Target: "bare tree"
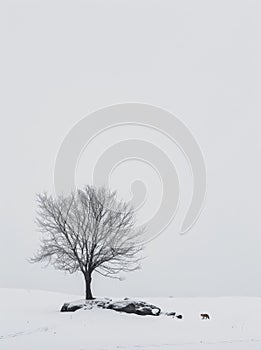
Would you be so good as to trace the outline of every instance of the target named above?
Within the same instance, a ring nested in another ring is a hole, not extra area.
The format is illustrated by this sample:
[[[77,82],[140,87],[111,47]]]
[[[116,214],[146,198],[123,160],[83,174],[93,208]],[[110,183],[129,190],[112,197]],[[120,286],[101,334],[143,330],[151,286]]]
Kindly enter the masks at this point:
[[[94,271],[106,277],[115,277],[121,271],[132,271],[137,269],[141,258],[140,254],[142,247],[139,243],[142,231],[135,228],[135,217],[133,209],[127,204],[117,199],[116,193],[102,188],[97,189],[87,185],[83,190],[77,190],[67,197],[61,196],[55,198],[46,194],[36,195],[39,209],[37,213],[37,224],[43,234],[40,248],[31,261],[36,262],[46,262],[51,264],[57,269],[72,273],[79,271],[83,274],[85,283],[85,299],[93,299],[91,287],[92,275]]]

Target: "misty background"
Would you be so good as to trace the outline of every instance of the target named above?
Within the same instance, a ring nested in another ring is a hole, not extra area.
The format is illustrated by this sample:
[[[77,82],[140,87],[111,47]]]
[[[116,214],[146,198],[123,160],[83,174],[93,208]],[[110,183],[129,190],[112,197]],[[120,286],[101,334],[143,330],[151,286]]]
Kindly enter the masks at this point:
[[[178,214],[166,231],[146,246],[142,270],[124,275],[122,281],[105,279],[95,275],[93,283],[93,295],[138,296],[188,296],[261,295],[260,221],[261,175],[260,153],[261,149],[260,88],[261,71],[260,18],[261,4],[257,1],[206,1],[125,0],[26,1],[2,0],[0,4],[1,42],[1,198],[0,287],[31,288],[82,294],[83,286],[81,275],[65,275],[49,266],[46,270],[40,265],[32,265],[27,262],[39,245],[39,234],[34,223],[35,213],[35,194],[44,191],[54,193],[53,175],[56,156],[63,139],[77,122],[95,110],[115,103],[134,102],[148,103],[169,110],[187,126],[201,147],[207,167],[207,195],[204,209],[195,226],[184,236],[178,232],[191,197],[192,181],[188,166],[180,150],[162,135],[142,127],[119,127],[99,135],[82,153],[76,172],[77,186],[89,183],[93,166],[105,148],[124,139],[134,137],[149,141],[162,148],[176,166],[181,184],[181,202]],[[142,223],[157,210],[161,197],[160,178],[144,162],[126,162],[114,170],[110,180],[111,188],[119,190],[124,198],[129,198],[132,178],[140,178],[147,186],[147,200],[138,217]]]

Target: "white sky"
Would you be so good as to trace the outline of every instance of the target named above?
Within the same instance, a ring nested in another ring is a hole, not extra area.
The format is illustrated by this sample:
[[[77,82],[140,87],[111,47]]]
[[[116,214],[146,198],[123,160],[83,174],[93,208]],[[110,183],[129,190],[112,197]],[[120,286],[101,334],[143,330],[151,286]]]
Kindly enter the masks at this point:
[[[193,133],[201,147],[206,161],[208,181],[206,204],[202,215],[188,235],[180,236],[177,232],[180,217],[157,239],[148,245],[142,271],[128,275],[124,282],[94,278],[94,295],[202,296],[227,295],[261,295],[260,221],[261,175],[260,154],[261,148],[260,121],[261,41],[260,2],[251,0],[187,1],[141,0],[51,1],[2,0],[0,4],[2,41],[1,48],[1,185],[0,287],[22,287],[83,293],[81,276],[67,276],[51,268],[42,269],[40,265],[30,265],[27,261],[39,244],[39,237],[34,224],[36,192],[53,191],[53,173],[55,160],[60,144],[75,123],[92,111],[105,106],[128,101],[149,103],[169,110],[184,122]],[[83,155],[79,164],[77,178],[79,183],[85,182],[83,175],[97,155],[92,152],[99,149],[93,144]],[[177,168],[187,165],[165,139],[144,132],[144,137],[160,144],[177,162]],[[185,194],[191,186],[186,169],[180,170]],[[122,178],[119,168],[111,179],[112,186],[120,185],[116,177]],[[153,176],[139,165],[135,169],[151,180]],[[148,197],[156,208],[157,195],[156,191]],[[99,144],[109,142],[111,135],[107,135]],[[142,136],[142,130],[135,130]],[[182,198],[185,204],[187,194]],[[119,134],[124,137],[124,130]]]

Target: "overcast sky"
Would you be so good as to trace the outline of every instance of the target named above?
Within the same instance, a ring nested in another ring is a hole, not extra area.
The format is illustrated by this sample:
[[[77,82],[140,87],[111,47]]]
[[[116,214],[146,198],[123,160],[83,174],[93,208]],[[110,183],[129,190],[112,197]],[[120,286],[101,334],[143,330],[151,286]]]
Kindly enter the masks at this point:
[[[207,193],[205,207],[197,223],[187,235],[181,236],[178,231],[191,194],[191,179],[186,163],[178,150],[161,135],[137,127],[133,129],[127,127],[100,135],[83,153],[77,168],[77,185],[88,183],[90,169],[104,147],[134,135],[158,145],[168,154],[179,171],[182,191],[180,211],[174,221],[162,235],[147,245],[142,270],[125,276],[125,281],[107,280],[94,276],[94,295],[201,296],[241,295],[261,295],[261,227],[260,223],[261,211],[260,117],[261,41],[260,2],[250,0],[188,1],[122,0],[70,1],[2,0],[0,13],[3,38],[1,48],[1,202],[0,287],[33,288],[82,294],[83,285],[81,276],[67,276],[51,267],[45,270],[39,265],[30,265],[27,261],[39,244],[39,235],[34,224],[35,212],[35,193],[45,191],[54,192],[53,177],[56,155],[63,140],[74,125],[91,112],[109,105],[126,102],[143,102],[167,109],[187,125],[201,147],[207,169]],[[125,192],[132,174],[146,182],[148,193],[145,210],[139,216],[153,214],[160,198],[160,180],[142,163],[128,163],[116,169],[110,180],[111,187]]]

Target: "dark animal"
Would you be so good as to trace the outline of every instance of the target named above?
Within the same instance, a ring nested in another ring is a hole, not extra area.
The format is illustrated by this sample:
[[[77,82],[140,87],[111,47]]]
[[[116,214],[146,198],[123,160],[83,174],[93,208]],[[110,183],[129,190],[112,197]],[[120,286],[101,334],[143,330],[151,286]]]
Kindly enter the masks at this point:
[[[177,315],[176,318],[181,319],[184,317],[181,315]]]
[[[207,314],[202,314],[200,315],[202,318],[202,320],[206,319],[210,319],[210,316]]]

